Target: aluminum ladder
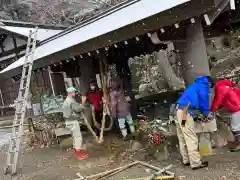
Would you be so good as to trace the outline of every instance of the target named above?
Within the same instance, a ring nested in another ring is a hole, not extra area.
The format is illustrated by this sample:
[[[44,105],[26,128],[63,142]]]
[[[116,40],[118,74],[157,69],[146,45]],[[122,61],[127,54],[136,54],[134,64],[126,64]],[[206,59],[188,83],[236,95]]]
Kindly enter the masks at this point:
[[[10,137],[9,144],[9,148],[7,154],[7,160],[5,170],[4,174],[5,173],[6,174],[10,173],[10,169],[12,175],[16,175],[19,156],[20,150],[21,152],[22,138],[23,134],[24,136],[24,122],[25,118],[27,101],[27,97],[29,93],[29,89],[30,85],[32,69],[33,66],[34,54],[36,46],[38,28],[36,27],[32,32],[32,29],[29,33],[29,34],[25,55],[25,61],[23,66],[22,73],[19,90],[17,99],[15,102],[15,114],[12,127],[12,133]]]

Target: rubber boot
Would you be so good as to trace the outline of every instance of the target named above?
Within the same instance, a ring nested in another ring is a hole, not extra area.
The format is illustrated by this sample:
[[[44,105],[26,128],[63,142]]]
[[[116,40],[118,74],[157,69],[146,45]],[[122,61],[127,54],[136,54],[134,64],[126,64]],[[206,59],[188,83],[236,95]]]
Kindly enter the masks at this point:
[[[79,160],[83,160],[87,158],[88,156],[88,155],[84,153],[80,150],[75,150],[74,148],[74,153],[75,157]]]

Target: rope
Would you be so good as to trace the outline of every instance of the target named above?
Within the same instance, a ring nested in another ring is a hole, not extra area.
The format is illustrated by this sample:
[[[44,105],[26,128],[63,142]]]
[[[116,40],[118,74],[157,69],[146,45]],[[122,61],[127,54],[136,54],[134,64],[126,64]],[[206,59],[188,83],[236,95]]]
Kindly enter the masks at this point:
[[[110,124],[108,128],[105,127],[106,121],[106,115],[107,115],[111,116],[108,114],[110,114],[108,109],[105,105],[104,107],[105,111],[103,111],[102,122],[101,120],[102,124],[101,122],[101,128],[99,128],[99,125],[97,121],[96,122],[95,110],[93,105],[92,107],[92,112],[93,122],[94,126],[98,128],[100,131],[100,135],[98,140],[99,144],[101,142],[103,142],[103,137],[104,131],[108,131],[112,129],[113,124],[113,120],[114,119],[110,118]]]
[[[87,119],[85,115],[84,114],[83,112],[82,115],[82,116],[86,125],[88,129],[91,133],[95,139],[98,144],[99,142],[99,141],[98,137],[92,128]]]

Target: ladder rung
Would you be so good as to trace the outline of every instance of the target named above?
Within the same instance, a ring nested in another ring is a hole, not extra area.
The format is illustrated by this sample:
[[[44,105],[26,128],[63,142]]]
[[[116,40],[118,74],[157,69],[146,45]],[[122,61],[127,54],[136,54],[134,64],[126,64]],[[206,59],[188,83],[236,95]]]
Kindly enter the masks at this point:
[[[15,111],[15,114],[19,114],[18,115],[22,113],[22,111]]]
[[[28,56],[27,57],[29,56],[35,53],[33,52],[30,52],[24,56]]]
[[[15,112],[15,116],[16,114],[17,116],[16,115],[17,119],[20,119],[22,114],[22,112]]]
[[[26,68],[30,65],[34,64],[32,62],[28,62],[22,67]]]
[[[20,115],[24,112],[23,111],[21,107],[20,110],[15,112],[16,115]]]
[[[14,140],[16,139],[20,139],[20,136],[12,136],[11,139]]]
[[[14,150],[14,146],[13,148],[8,150],[9,153],[15,153],[17,151]]]
[[[16,100],[17,103],[22,103],[23,102],[23,98],[22,100]]]
[[[28,45],[29,47],[32,46],[31,49],[33,47],[34,43],[34,41],[31,41]]]
[[[22,123],[17,123],[19,124],[14,124],[13,127],[17,127],[23,125]]]
[[[32,31],[29,33],[30,36],[36,33],[36,30]]]
[[[27,79],[28,76],[23,76],[22,78],[23,80]]]

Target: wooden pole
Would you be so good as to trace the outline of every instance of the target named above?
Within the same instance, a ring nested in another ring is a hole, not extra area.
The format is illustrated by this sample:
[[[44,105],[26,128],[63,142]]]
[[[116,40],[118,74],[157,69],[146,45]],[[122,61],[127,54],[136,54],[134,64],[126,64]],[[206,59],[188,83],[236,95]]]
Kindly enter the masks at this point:
[[[126,169],[132,166],[139,164],[139,163],[140,162],[136,161],[134,162],[133,162],[127,165],[119,167],[119,168],[114,169],[103,172],[96,174],[88,176],[85,178],[88,179],[96,178],[99,177],[97,178],[103,177],[107,175],[112,173],[121,169]]]
[[[56,95],[53,83],[52,76],[52,72],[50,66],[48,67],[48,71],[50,82],[53,95],[54,97]]]
[[[127,169],[132,167],[133,166],[138,164],[136,163],[137,164],[134,163],[130,164],[118,170],[108,174],[101,177],[99,177],[93,180],[103,180],[114,175],[119,173]]]
[[[167,176],[158,176],[153,179],[155,180],[168,180],[175,179],[175,176],[171,175]],[[125,180],[146,180],[150,177],[143,177],[141,178],[127,179]]]
[[[101,80],[103,91],[103,95],[106,105],[104,108],[109,108],[110,102],[109,93],[107,88],[106,79],[106,72],[107,66],[106,57],[105,55],[101,55],[99,60],[100,66]],[[105,114],[104,112],[101,126],[101,128],[99,140],[100,143],[103,142],[103,138],[105,126],[106,121]]]
[[[162,169],[144,162],[140,161],[136,161],[129,164],[119,167],[115,169],[110,170],[85,177],[83,176],[79,173],[77,173],[77,176],[79,176],[79,179],[74,179],[77,180],[84,180],[86,179],[91,180],[89,179],[97,180],[101,180],[106,179],[106,178],[116,174],[131,167],[139,164],[143,166],[148,167],[153,170],[157,171],[159,172],[155,173],[156,177],[154,177],[156,180],[167,179],[169,178],[170,179],[175,177],[175,174],[171,172],[170,172],[166,170],[172,167],[172,165],[166,166],[168,167],[162,168]],[[146,180],[150,178],[150,176],[148,177],[132,179],[133,180]],[[160,176],[158,175],[164,172],[165,172],[169,175],[164,176]]]
[[[2,90],[0,88],[0,93],[2,104],[3,107],[5,107],[5,106],[3,98]]]
[[[82,116],[86,125],[88,129],[91,133],[97,142],[99,143],[99,141],[98,137],[94,131],[93,130],[91,126],[85,116],[83,112],[82,115]]]
[[[147,180],[152,180],[156,178],[158,176],[162,175],[162,173],[166,171],[166,170],[171,168],[173,166],[171,165],[170,165],[166,167],[153,174],[149,177],[148,178]]]
[[[149,168],[154,170],[157,171],[161,171],[161,168],[159,168],[155,166],[149,164],[141,161],[139,161],[139,165],[140,164],[144,166],[149,167]],[[165,172],[170,175],[175,175],[175,173],[173,173],[167,170],[168,169],[172,167],[172,165],[169,165],[169,166],[165,168]]]

